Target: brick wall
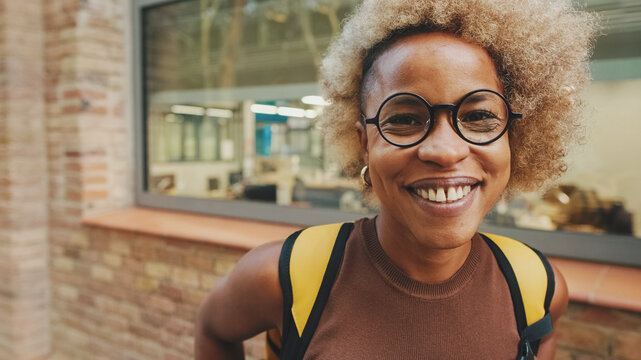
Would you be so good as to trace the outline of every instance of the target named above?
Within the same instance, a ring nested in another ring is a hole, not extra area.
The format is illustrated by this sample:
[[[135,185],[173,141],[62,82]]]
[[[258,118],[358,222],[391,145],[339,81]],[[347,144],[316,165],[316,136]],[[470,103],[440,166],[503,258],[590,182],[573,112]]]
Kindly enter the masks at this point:
[[[54,296],[58,299],[56,310],[60,317],[57,329],[62,333],[56,337],[65,343],[55,344],[61,359],[145,359],[184,360],[193,359],[194,323],[199,303],[218,280],[232,268],[244,252],[215,245],[141,235],[97,228],[88,228],[71,244],[55,248],[52,267]],[[257,359],[263,356],[262,338],[258,338],[247,342],[247,359]]]
[[[129,117],[125,115],[125,101],[128,97],[125,52],[125,46],[128,42],[125,28],[127,0],[42,0],[44,36],[45,89],[46,115],[47,175],[49,186],[47,204],[49,211],[49,234],[52,288],[51,295],[51,313],[53,354],[56,359],[95,359],[92,353],[101,353],[102,339],[106,334],[92,327],[90,319],[97,320],[108,311],[82,312],[83,291],[75,298],[74,291],[79,283],[95,287],[93,280],[106,280],[115,276],[108,265],[85,266],[80,264],[70,265],[70,260],[80,256],[79,249],[88,239],[80,223],[83,217],[102,212],[130,206],[133,200],[133,185],[131,130]],[[114,267],[119,258],[112,256],[106,260]],[[118,322],[116,315],[99,321]],[[66,271],[70,266],[78,273],[71,274]],[[102,262],[102,258],[82,259]],[[79,282],[82,276],[88,277],[86,282]]]
[[[565,316],[560,319],[557,328],[557,343],[559,347],[556,359],[561,360],[641,360],[641,313],[629,312],[608,308],[577,303],[571,303]]]
[[[41,358],[49,353],[50,341],[49,316],[48,312],[49,290],[47,232],[47,191],[44,102],[42,9],[40,2],[3,0],[0,4],[0,360],[21,360]]]

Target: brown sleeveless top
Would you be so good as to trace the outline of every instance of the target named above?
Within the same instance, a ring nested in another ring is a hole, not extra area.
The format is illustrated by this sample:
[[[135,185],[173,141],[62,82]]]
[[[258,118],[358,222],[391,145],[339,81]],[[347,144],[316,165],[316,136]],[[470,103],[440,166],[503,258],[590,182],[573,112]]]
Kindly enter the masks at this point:
[[[512,302],[507,284],[490,250],[478,234],[474,236],[470,253],[460,270],[447,281],[436,284],[421,283],[406,276],[387,256],[378,241],[374,219],[362,219],[357,222],[347,242],[343,263],[318,326],[305,355],[304,360],[375,359],[462,359],[515,360],[519,340]]]

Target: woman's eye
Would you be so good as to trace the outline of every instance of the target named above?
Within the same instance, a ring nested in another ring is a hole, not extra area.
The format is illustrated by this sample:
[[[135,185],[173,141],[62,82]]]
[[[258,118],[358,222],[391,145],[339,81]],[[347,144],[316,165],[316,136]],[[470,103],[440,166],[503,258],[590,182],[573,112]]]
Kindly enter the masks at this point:
[[[460,121],[465,122],[470,122],[486,120],[492,119],[496,119],[497,117],[492,112],[488,111],[480,110],[476,110],[478,111],[471,111],[465,114],[461,117]]]
[[[422,125],[422,121],[416,116],[411,114],[397,114],[385,119],[384,123],[391,125],[399,125],[418,126]]]

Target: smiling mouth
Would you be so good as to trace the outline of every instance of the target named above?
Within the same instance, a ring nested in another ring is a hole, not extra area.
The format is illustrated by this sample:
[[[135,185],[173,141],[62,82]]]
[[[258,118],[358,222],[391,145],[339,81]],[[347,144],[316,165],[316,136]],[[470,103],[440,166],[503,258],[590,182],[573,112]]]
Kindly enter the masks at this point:
[[[408,191],[421,198],[427,201],[437,203],[448,203],[455,202],[463,198],[470,193],[470,192],[477,184],[472,185],[445,186],[441,187],[414,187],[408,188]]]

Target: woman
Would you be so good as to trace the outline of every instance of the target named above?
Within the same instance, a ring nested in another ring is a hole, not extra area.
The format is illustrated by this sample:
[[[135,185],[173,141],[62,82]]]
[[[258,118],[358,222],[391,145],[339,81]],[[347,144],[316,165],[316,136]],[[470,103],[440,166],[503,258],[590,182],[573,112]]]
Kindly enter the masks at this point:
[[[377,218],[357,221],[347,243],[341,268],[318,326],[305,353],[305,359],[515,359],[519,342],[509,290],[487,245],[476,231],[482,219],[503,194],[534,189],[563,172],[565,151],[577,138],[581,127],[579,91],[588,81],[587,63],[595,26],[593,17],[572,8],[571,1],[457,1],[453,0],[399,1],[365,1],[345,25],[342,34],[331,46],[322,68],[324,93],[332,105],[326,109],[321,125],[330,144],[334,146],[346,173],[363,178],[364,192],[381,208]],[[197,359],[242,359],[242,340],[270,328],[283,326],[283,298],[277,270],[282,241],[255,248],[241,260],[235,270],[220,282],[203,304],[197,325],[196,352]],[[555,322],[568,306],[564,278],[555,269],[556,287],[549,310]],[[538,348],[538,359],[553,359],[555,345],[553,333],[542,339]]]

